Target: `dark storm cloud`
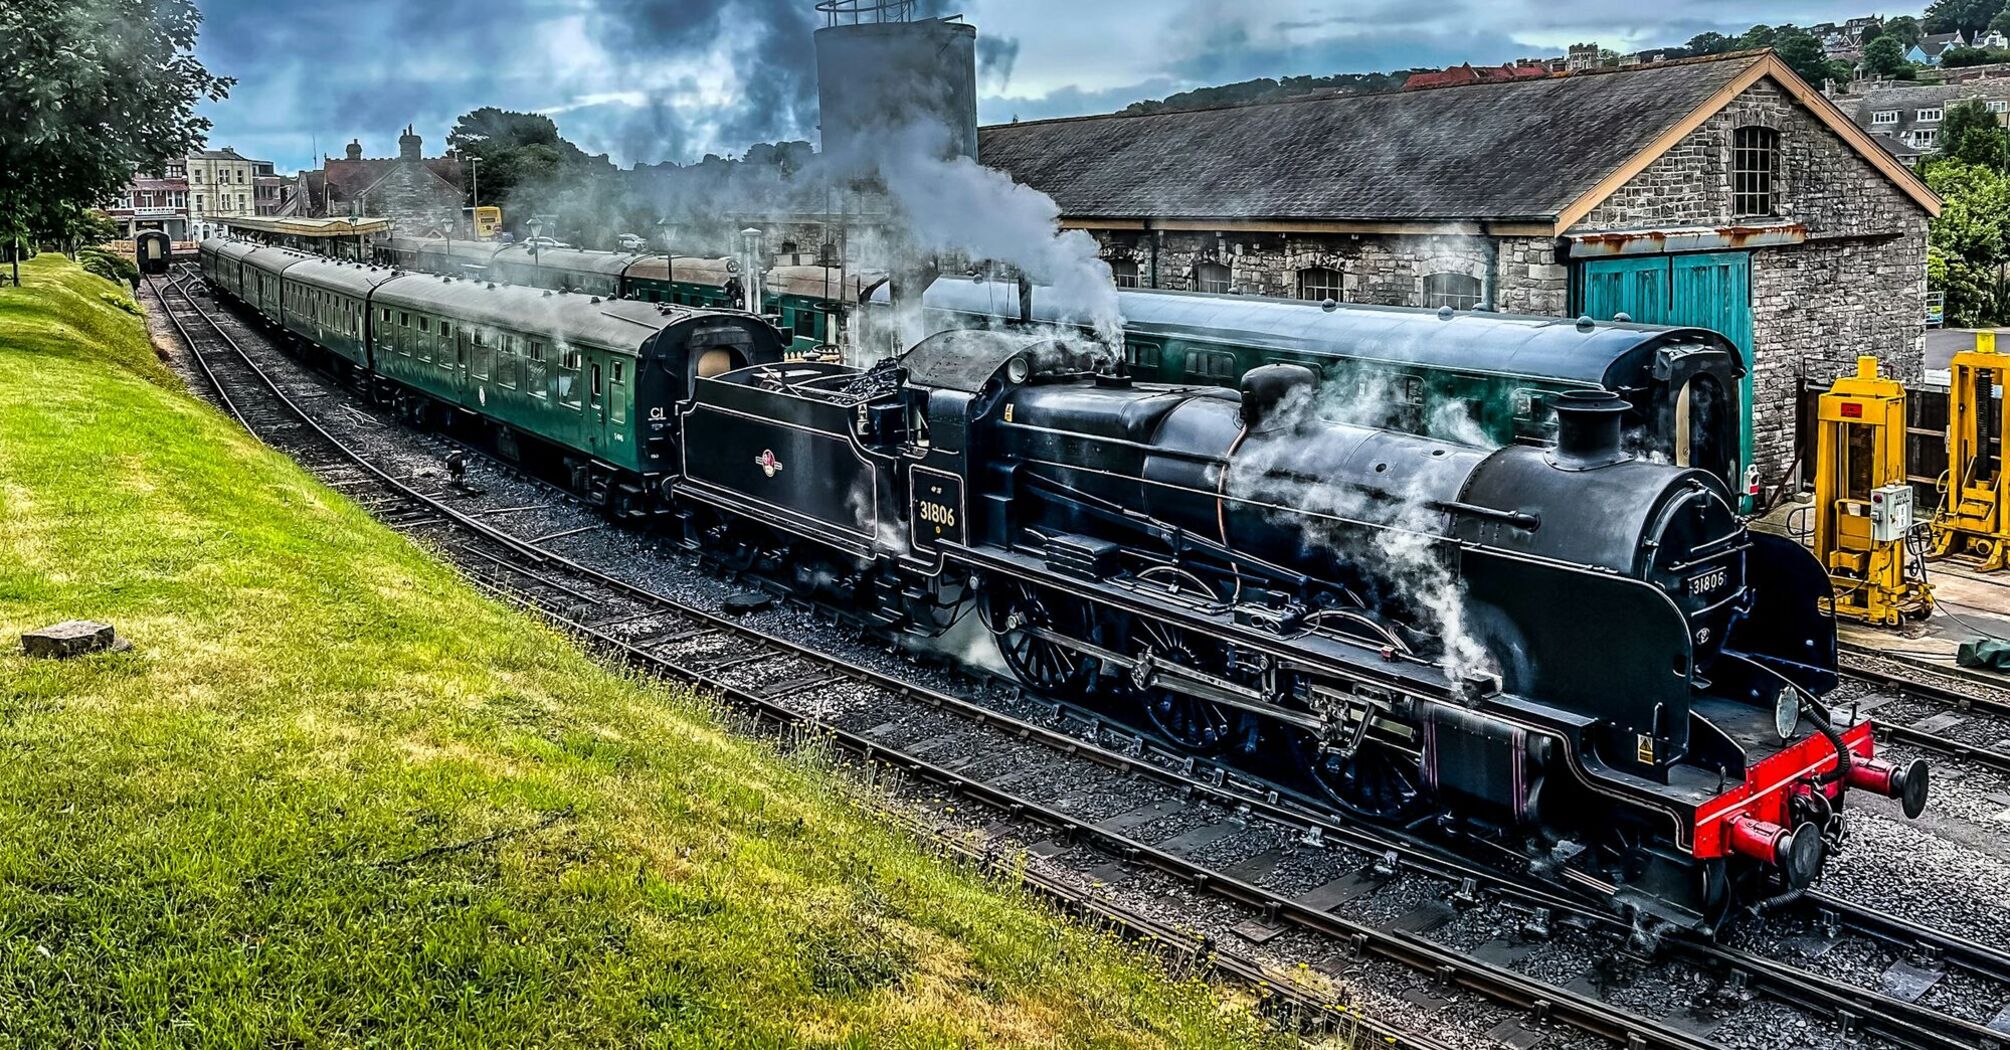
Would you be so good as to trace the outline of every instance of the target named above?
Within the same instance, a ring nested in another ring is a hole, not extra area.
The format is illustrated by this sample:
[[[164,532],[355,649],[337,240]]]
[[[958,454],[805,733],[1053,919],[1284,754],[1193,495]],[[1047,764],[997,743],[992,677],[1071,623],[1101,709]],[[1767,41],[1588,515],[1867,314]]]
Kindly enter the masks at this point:
[[[980,33],[976,47],[980,79],[985,87],[1001,92],[1009,88],[1013,70],[1019,54],[1021,44],[1019,39],[1015,37],[984,35]]]
[[[821,22],[813,5],[799,0],[598,0],[587,19],[588,32],[615,64],[620,82],[644,84],[645,99],[619,131],[621,152],[631,156],[677,156],[687,153],[695,139],[748,143],[815,136],[816,84],[811,35]],[[737,87],[730,101],[698,109],[672,101],[679,89],[705,86],[657,83],[666,60],[674,56],[722,52],[734,61],[729,76]]]
[[[294,168],[309,163],[312,142],[329,154],[357,136],[371,155],[389,154],[403,125],[413,122],[434,151],[457,115],[484,105],[551,113],[569,138],[624,163],[741,152],[754,142],[816,137],[813,0],[204,0],[206,20],[200,53],[214,71],[240,80],[229,103],[206,108],[217,124],[210,140]],[[1266,76],[1368,71],[1557,53],[1569,39],[1638,46],[1679,43],[1701,31],[1737,32],[1756,22],[1804,24],[1862,13],[1861,0],[1665,0],[1649,7],[1598,0],[1263,0],[1159,0],[1119,5],[1059,0],[922,0],[921,14],[965,16],[979,26],[985,120],[1092,113],[1202,85]]]

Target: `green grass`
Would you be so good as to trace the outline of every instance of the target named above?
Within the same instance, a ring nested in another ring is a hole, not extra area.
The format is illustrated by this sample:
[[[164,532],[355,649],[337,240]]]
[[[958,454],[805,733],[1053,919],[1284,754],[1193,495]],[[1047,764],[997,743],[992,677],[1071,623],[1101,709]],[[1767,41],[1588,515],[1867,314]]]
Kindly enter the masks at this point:
[[[0,291],[0,712],[0,1046],[1241,1046],[1273,1039],[1224,990],[1169,976],[1122,945],[1063,923],[1031,899],[961,872],[870,816],[857,784],[808,755],[785,756],[727,731],[716,711],[678,690],[608,672],[538,622],[474,593],[451,572],[184,392],[155,359],[122,290],[53,256],[24,265],[25,288]],[[111,620],[137,648],[68,662],[29,661],[10,646],[18,631],[71,617]]]

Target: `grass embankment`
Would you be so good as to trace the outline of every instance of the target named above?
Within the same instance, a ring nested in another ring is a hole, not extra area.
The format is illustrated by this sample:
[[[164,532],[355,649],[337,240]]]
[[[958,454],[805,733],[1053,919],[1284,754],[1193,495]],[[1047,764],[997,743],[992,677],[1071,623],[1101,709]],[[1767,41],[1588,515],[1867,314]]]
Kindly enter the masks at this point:
[[[608,673],[534,620],[475,594],[446,569],[183,392],[156,362],[136,319],[107,301],[124,291],[50,256],[24,265],[25,289],[0,291],[0,755],[0,1045],[902,1046],[995,1045],[1230,1046],[1265,1037],[1245,1013],[1199,982],[1170,980],[1148,961],[929,855],[866,814],[843,778],[728,733],[708,707],[672,689]],[[74,616],[113,621],[137,648],[70,662],[28,662],[11,644],[17,631]]]

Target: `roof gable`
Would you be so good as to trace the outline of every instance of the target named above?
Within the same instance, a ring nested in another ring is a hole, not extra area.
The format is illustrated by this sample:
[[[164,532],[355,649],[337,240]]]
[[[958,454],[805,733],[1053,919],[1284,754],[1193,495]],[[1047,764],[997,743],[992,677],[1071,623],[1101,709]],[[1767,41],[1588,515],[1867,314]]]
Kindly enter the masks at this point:
[[[1068,220],[1140,220],[1147,217],[1253,223],[1418,228],[1478,223],[1522,225],[1560,233],[1751,85],[1768,76],[1929,212],[1938,214],[1939,202],[1917,177],[1768,52],[1604,72],[1386,94],[1293,100],[1197,111],[1079,118],[987,127],[981,131],[981,161],[1054,196]]]

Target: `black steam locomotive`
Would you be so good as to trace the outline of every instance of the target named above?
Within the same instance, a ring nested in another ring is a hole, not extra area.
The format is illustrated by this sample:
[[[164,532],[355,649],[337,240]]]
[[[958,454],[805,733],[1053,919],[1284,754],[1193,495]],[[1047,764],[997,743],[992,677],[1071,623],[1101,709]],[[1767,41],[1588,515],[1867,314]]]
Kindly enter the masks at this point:
[[[950,330],[870,368],[788,360],[778,332],[753,315],[552,295],[316,263],[206,242],[201,257],[212,286],[367,376],[373,392],[494,434],[504,450],[556,449],[582,493],[623,517],[677,521],[687,541],[863,612],[890,631],[941,634],[975,611],[1012,669],[1032,686],[1147,720],[1168,739],[1197,752],[1234,752],[1256,767],[1295,763],[1336,805],[1381,820],[1443,819],[1523,850],[1533,866],[1669,922],[1715,927],[1738,905],[1807,885],[1842,834],[1837,809],[1850,786],[1901,799],[1909,816],[1924,807],[1927,769],[1877,762],[1868,722],[1838,725],[1820,698],[1835,686],[1835,624],[1820,609],[1830,585],[1820,565],[1794,543],[1742,527],[1725,482],[1712,472],[1633,459],[1620,445],[1625,403],[1606,390],[1556,394],[1557,444],[1488,449],[1342,421],[1315,371],[1288,363],[1254,368],[1233,388],[1135,383],[1096,351],[1052,336]]]
[[[1736,904],[1808,884],[1841,834],[1835,813],[1848,786],[1900,798],[1915,816],[1925,802],[1925,765],[1896,770],[1875,760],[1868,722],[1837,726],[1820,698],[1835,686],[1835,625],[1819,608],[1828,583],[1805,550],[1742,526],[1724,482],[1707,471],[1647,463],[1621,451],[1622,402],[1604,391],[1560,396],[1558,445],[1489,450],[1334,421],[1320,404],[1317,374],[1293,364],[1256,368],[1236,390],[1133,384],[1075,346],[1043,337],[952,330],[868,370],[814,362],[771,362],[700,380],[678,416],[679,482],[693,541],[795,573],[802,587],[873,610],[889,627],[939,631],[974,605],[1014,672],[1039,689],[1138,712],[1184,748],[1297,761],[1340,807],[1384,820],[1446,814],[1521,846],[1538,865],[1667,921],[1710,927]]]

